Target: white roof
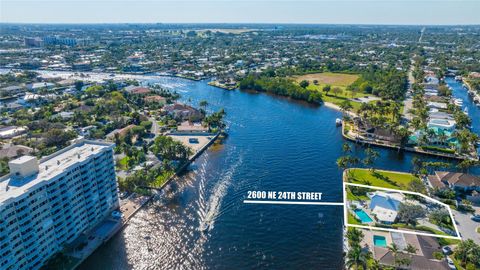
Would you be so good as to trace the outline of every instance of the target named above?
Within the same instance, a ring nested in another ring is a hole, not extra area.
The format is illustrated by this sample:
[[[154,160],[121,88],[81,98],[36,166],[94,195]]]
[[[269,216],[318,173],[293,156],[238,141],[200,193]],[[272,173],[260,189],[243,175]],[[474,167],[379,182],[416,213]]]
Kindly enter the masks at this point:
[[[23,164],[31,160],[36,159],[35,157],[31,156],[24,156],[20,157],[14,160],[12,160],[8,163],[16,164],[18,165]]]
[[[80,140],[74,144],[40,160],[39,165],[39,172],[33,176],[21,179],[13,178],[9,175],[0,178],[0,204],[9,199],[20,196],[36,185],[52,179],[63,172],[69,167],[77,164],[89,159],[90,156],[97,154],[109,148],[113,148],[114,144],[97,141]],[[11,162],[15,162],[20,164],[35,157],[28,157],[24,156]]]
[[[398,212],[378,206],[377,206],[373,209],[372,213],[376,215],[376,217],[379,221],[390,222],[394,222],[397,216]]]

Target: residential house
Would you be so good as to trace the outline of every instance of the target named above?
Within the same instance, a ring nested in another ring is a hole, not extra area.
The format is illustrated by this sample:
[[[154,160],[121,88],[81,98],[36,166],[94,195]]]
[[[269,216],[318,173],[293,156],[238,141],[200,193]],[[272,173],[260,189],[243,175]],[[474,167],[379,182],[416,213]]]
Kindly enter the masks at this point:
[[[35,91],[46,88],[47,89],[52,89],[55,85],[55,84],[47,82],[38,82],[40,83],[36,83],[28,84],[27,87],[30,90]]]
[[[208,127],[203,126],[201,123],[196,122],[184,121],[177,127],[177,131],[180,132],[200,133],[203,133],[208,132]]]
[[[457,121],[443,118],[432,118],[432,116],[427,124],[428,129],[429,128],[436,128],[452,132],[455,130],[456,126],[456,122]]]
[[[5,139],[13,138],[13,137],[26,133],[28,129],[27,127],[9,126],[5,127],[0,128],[0,138]]]
[[[24,155],[29,155],[33,153],[33,149],[29,147],[21,145],[8,145],[10,146],[5,146],[1,149],[0,150],[0,159],[6,158],[11,159],[17,158]]]
[[[24,88],[21,86],[9,86],[0,89],[0,96],[11,96],[17,94],[18,94],[24,91]]]
[[[200,111],[190,106],[184,104],[177,103],[173,104],[167,105],[163,107],[163,110],[173,117],[177,119],[185,120],[189,120],[193,121],[201,119],[203,115]]]
[[[428,180],[431,186],[435,188],[444,188],[448,187],[455,190],[466,191],[480,191],[480,177],[478,176],[464,173],[450,172],[439,171],[435,171],[435,175],[429,175]]]
[[[151,93],[151,91],[150,89],[146,87],[134,86],[129,86],[125,88],[124,87],[124,91],[128,93],[128,94],[135,95],[146,95],[150,93]]]
[[[167,101],[166,98],[163,97],[158,95],[151,95],[153,96],[148,96],[144,97],[144,102],[148,104],[149,103],[155,103],[161,105],[165,105]]]
[[[122,137],[126,135],[129,130],[133,129],[136,125],[134,125],[132,124],[120,129],[117,129],[111,132],[106,135],[106,139],[112,141],[115,139],[115,134],[119,134],[120,137]]]
[[[417,270],[429,270],[433,269],[444,270],[449,270],[448,264],[445,259],[438,260],[432,255],[436,252],[441,253],[441,247],[438,242],[434,237],[420,235],[391,232],[389,233],[391,237],[391,241],[390,245],[394,243],[400,250],[403,250],[409,244],[416,248],[416,252],[413,254],[407,254],[405,251],[401,251],[396,254],[386,247],[373,245],[371,248],[374,259],[378,261],[380,265],[391,267],[398,267],[397,259],[407,258],[410,262],[410,263],[406,269]],[[377,235],[377,232],[373,233]]]
[[[398,212],[398,208],[400,204],[404,199],[404,197],[401,193],[389,192],[376,191],[376,192],[367,194],[371,200],[369,207],[372,212],[375,216],[378,221],[385,224],[391,224],[395,222]]]

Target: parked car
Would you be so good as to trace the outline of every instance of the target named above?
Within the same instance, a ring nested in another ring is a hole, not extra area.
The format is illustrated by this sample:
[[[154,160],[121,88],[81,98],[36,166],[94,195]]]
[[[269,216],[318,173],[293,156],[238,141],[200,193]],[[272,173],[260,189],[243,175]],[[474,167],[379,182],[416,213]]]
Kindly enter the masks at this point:
[[[456,270],[455,264],[454,263],[452,259],[448,257],[447,256],[447,261],[448,265],[451,270]]]
[[[476,222],[480,222],[480,215],[473,215],[472,214],[471,219]]]
[[[442,246],[442,251],[444,255],[449,255],[453,253],[452,249],[448,246],[444,246],[443,248]]]

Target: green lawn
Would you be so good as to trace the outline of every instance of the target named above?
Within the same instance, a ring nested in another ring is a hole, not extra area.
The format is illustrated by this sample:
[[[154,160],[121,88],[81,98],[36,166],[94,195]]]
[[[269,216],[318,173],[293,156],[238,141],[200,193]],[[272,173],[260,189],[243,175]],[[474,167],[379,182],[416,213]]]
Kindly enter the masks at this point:
[[[398,189],[402,189],[406,190],[410,182],[416,178],[414,175],[408,173],[392,172],[383,171],[379,170],[375,170],[375,173],[374,173],[367,169],[355,168],[357,169],[351,169],[350,175],[349,182],[354,183],[367,185],[387,188]]]
[[[366,195],[354,195],[348,187],[347,188],[347,200],[354,201],[361,201],[361,200],[365,201],[369,199]]]
[[[125,156],[125,157],[119,160],[117,164],[117,167],[122,170],[128,170],[128,158],[129,160],[128,156]]]
[[[371,94],[361,93],[354,93],[352,97],[352,91],[347,90],[347,87],[357,80],[360,76],[355,74],[334,73],[328,72],[323,73],[316,73],[293,77],[298,83],[304,80],[309,81],[310,85],[306,89],[319,91],[323,94],[322,98],[324,102],[329,102],[334,104],[339,105],[346,100],[358,97],[371,96]],[[361,103],[359,102],[350,101],[353,107],[353,111],[357,111],[360,107]],[[332,90],[327,94],[322,90],[326,85],[330,85]],[[335,95],[332,89],[337,87],[343,91]],[[318,85],[313,83],[314,79],[318,81]]]
[[[160,188],[173,174],[174,176],[174,172],[172,171],[165,171],[160,175],[159,175],[151,185],[153,187]]]
[[[455,245],[460,243],[462,241],[457,239],[442,238],[438,238],[438,241],[441,246],[450,245]]]
[[[348,217],[348,224],[361,225],[363,224],[355,218],[349,211],[347,215]]]

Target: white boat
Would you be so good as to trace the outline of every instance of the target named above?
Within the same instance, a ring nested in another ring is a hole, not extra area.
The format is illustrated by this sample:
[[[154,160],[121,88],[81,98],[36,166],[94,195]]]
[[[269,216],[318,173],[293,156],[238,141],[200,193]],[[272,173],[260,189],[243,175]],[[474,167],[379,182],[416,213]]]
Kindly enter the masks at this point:
[[[337,126],[338,126],[342,125],[342,120],[339,118],[338,117],[335,121]]]
[[[466,106],[463,111],[464,113],[464,114],[468,115],[468,109]]]
[[[455,76],[455,80],[458,81],[462,81],[463,80],[462,76]]]

